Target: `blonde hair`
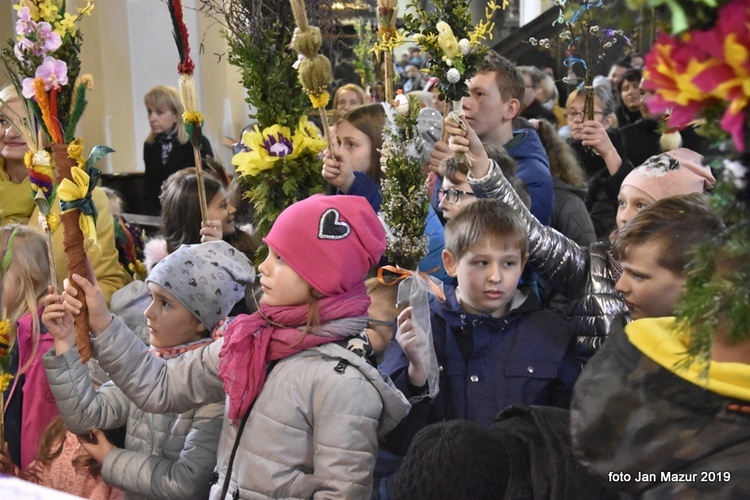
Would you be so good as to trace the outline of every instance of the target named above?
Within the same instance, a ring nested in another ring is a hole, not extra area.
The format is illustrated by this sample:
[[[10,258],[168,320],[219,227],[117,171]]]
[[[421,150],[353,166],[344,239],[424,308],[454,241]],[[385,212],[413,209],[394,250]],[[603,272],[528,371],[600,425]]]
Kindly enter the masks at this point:
[[[350,91],[355,92],[358,96],[360,101],[360,105],[367,104],[365,91],[359,85],[352,83],[347,84],[343,85],[337,89],[334,95],[332,106],[332,110],[337,110],[338,106],[338,101],[340,94],[346,91]]]
[[[17,327],[16,322],[27,313],[31,315],[32,321],[32,351],[28,361],[25,366],[19,367],[18,375],[22,374],[29,368],[35,357],[38,349],[40,330],[40,319],[37,313],[38,306],[47,291],[50,280],[50,269],[45,239],[41,233],[25,225],[12,224],[1,227],[0,232],[2,247],[2,271],[3,293],[6,286],[5,280],[11,268],[15,271],[19,282],[15,284],[12,290],[7,290],[14,295],[7,296],[4,292],[2,298],[7,298],[8,302],[1,304],[5,319],[9,320],[11,345],[15,342],[17,334]]]
[[[21,100],[16,90],[12,85],[8,85],[0,90],[0,107],[6,102],[11,102]]]
[[[187,134],[182,119],[184,109],[179,96],[178,90],[174,87],[159,85],[148,91],[144,97],[144,102],[146,106],[166,105],[178,118],[176,126],[177,135],[177,139],[180,144],[185,144],[188,140]],[[152,143],[156,140],[153,132],[150,132],[146,139],[146,143]]]

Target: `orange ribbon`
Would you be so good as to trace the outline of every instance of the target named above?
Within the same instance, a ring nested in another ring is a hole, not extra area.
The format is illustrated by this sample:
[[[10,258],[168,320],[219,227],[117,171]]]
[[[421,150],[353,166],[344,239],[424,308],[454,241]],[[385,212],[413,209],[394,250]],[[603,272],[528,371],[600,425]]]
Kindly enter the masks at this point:
[[[387,265],[379,268],[377,275],[378,281],[382,284],[389,286],[395,285],[397,283],[408,278],[420,276],[428,282],[432,292],[440,302],[445,302],[445,296],[441,288],[433,281],[433,277],[428,275],[440,268],[436,267],[426,272],[414,271],[400,268],[396,266]],[[396,275],[392,280],[386,280],[384,274],[384,270],[392,273]]]

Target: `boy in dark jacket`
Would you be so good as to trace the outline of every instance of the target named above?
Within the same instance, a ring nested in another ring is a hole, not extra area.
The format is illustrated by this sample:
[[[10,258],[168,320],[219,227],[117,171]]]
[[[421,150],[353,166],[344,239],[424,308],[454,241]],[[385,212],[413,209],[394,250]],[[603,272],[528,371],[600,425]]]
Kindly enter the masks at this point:
[[[489,430],[495,416],[507,406],[517,403],[568,407],[573,386],[581,370],[572,329],[562,318],[542,309],[535,294],[518,283],[528,257],[527,231],[521,220],[508,205],[497,200],[483,199],[462,208],[446,225],[443,263],[448,274],[457,279],[458,287],[445,286],[445,302],[429,297],[432,336],[439,374],[438,392],[434,399],[427,398],[428,376],[417,355],[417,343],[412,323],[412,308],[408,307],[399,315],[396,335],[387,348],[381,368],[412,403],[411,413],[381,442],[375,478],[390,476],[376,487],[373,498],[389,498],[392,478],[414,435],[422,428],[432,423],[455,419],[469,420]]]
[[[518,289],[518,282],[527,259],[527,233],[519,217],[505,204],[496,200],[479,200],[461,210],[446,226],[446,246],[443,257],[446,272],[457,279],[458,287],[445,287],[446,302],[430,297],[432,335],[440,373],[439,392],[435,398],[416,405],[407,419],[413,432],[407,432],[401,445],[408,446],[409,437],[423,426],[433,422],[458,418],[469,420],[488,428],[499,411],[511,404],[522,403],[567,407],[573,385],[581,369],[574,348],[572,331],[566,322],[549,312],[542,310],[535,295],[523,287]],[[416,347],[411,317],[413,309],[407,308],[399,315],[396,341],[390,344],[381,367],[408,397],[418,399],[424,392],[427,375],[415,355]]]

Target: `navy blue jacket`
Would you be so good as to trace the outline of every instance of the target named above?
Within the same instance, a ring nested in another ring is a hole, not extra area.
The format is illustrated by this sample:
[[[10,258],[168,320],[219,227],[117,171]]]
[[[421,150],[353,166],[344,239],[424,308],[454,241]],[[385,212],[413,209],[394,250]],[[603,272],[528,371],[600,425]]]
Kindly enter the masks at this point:
[[[517,163],[517,176],[524,184],[528,190],[531,200],[530,212],[542,223],[548,226],[551,222],[554,205],[554,194],[552,178],[550,171],[549,162],[546,152],[535,130],[528,129],[513,130],[513,139],[504,146],[507,152]]]
[[[473,421],[486,428],[490,428],[493,420],[501,410],[513,404],[521,403],[568,407],[573,386],[582,368],[576,354],[573,329],[564,320],[547,310],[541,310],[537,297],[526,288],[519,289],[523,302],[515,305],[507,315],[501,318],[470,314],[464,311],[457,301],[454,287],[445,286],[446,301],[442,303],[430,295],[431,322],[434,344],[440,370],[440,390],[434,401],[418,402],[397,429],[387,437],[385,447],[395,454],[402,454],[415,433],[427,424],[458,418]],[[391,377],[398,388],[409,398],[419,395],[419,390],[407,382],[408,360],[396,341],[391,340],[379,369]]]

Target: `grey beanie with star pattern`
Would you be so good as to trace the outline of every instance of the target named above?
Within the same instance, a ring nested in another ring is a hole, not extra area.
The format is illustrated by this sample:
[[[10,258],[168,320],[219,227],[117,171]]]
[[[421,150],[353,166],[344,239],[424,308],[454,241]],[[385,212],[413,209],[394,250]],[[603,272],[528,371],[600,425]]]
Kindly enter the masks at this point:
[[[183,245],[162,260],[151,271],[145,281],[158,284],[183,304],[206,328],[210,333],[219,322],[227,316],[235,304],[245,297],[245,288],[255,280],[256,273],[253,265],[243,253],[224,241],[214,241],[193,245]]]

